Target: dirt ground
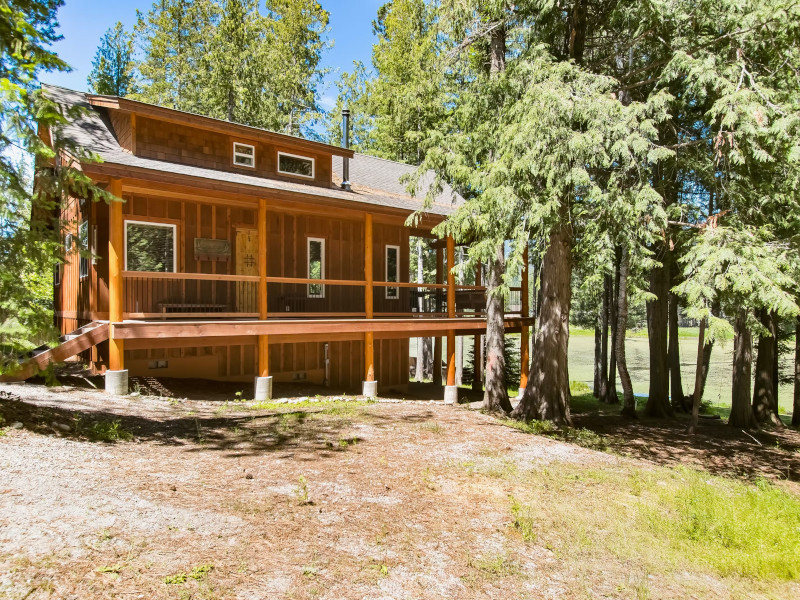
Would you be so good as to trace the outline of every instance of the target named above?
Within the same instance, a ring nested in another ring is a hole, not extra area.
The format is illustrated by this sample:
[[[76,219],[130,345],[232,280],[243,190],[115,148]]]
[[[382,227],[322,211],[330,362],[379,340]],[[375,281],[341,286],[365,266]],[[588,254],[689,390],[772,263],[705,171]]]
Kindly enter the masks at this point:
[[[497,458],[502,468],[526,469],[575,463],[602,468],[634,463],[642,465],[689,461],[719,472],[779,478],[785,466],[792,480],[799,472],[796,431],[780,435],[778,450],[773,438],[755,442],[738,435],[718,442],[727,448],[680,438],[680,424],[655,430],[645,424],[614,455],[516,431],[481,413],[436,402],[387,400],[368,405],[348,396],[317,404],[309,389],[277,388],[278,394],[306,401],[253,409],[236,400],[235,386],[207,386],[188,395],[168,382],[140,382],[140,396],[114,398],[88,386],[0,385],[0,405],[6,428],[0,440],[0,598],[223,598],[227,599],[318,598],[679,598],[690,580],[693,597],[722,598],[743,597],[709,574],[645,575],[648,592],[631,585],[631,566],[612,559],[587,577],[543,544],[525,542],[511,525],[510,500],[517,493],[515,480],[473,476],[460,466]],[[606,434],[621,438],[626,423],[605,419]],[[113,443],[91,441],[93,431],[127,437]],[[784,597],[800,597],[800,586],[789,584],[779,588]],[[578,424],[586,427],[599,415],[582,415]],[[113,424],[117,427],[92,429],[94,424]]]

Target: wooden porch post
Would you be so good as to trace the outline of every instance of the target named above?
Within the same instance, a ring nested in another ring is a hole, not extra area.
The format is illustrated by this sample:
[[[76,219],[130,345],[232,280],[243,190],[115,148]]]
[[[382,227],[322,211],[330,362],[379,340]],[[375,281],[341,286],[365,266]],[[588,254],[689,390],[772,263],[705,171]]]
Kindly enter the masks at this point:
[[[111,323],[123,321],[123,281],[122,277],[124,244],[122,202],[116,201],[110,204],[109,213],[110,217],[109,228],[109,319]],[[124,370],[124,342],[120,339],[115,339],[113,328],[111,326],[109,338],[109,369],[115,371]],[[114,195],[121,198],[122,194],[122,179],[111,179],[110,192]]]
[[[124,370],[124,341],[115,337],[115,329],[113,324],[123,321],[123,310],[124,282],[122,276],[124,264],[124,226],[122,206],[122,200],[111,202],[109,209],[109,245],[108,249],[109,267],[109,355],[108,368],[105,379],[105,387],[108,392],[119,395],[127,394],[128,390],[127,371]],[[116,178],[111,180],[109,190],[115,197],[122,198],[122,179]]]
[[[529,350],[530,346],[529,339],[529,327],[526,325],[522,325],[520,342],[521,346],[520,353],[520,382],[519,395],[521,396],[527,386],[529,374],[530,364]],[[529,290],[528,247],[526,243],[523,255],[523,265],[521,277],[521,316],[525,318],[529,317]]]
[[[442,339],[441,335],[436,335],[434,339],[433,366],[432,381],[434,385],[442,386]],[[436,284],[443,284],[443,253],[441,247],[436,247]],[[441,311],[441,304],[438,300],[435,304],[437,313]],[[436,288],[436,296],[439,297],[440,289]]]
[[[455,276],[453,272],[453,268],[455,264],[455,249],[453,237],[448,236],[446,241],[447,245],[447,312],[448,318],[455,318]],[[455,330],[450,328],[447,332],[447,386],[455,386]]]
[[[472,389],[478,391],[482,390],[482,366],[483,362],[482,355],[483,348],[481,342],[481,335],[475,335],[473,338],[473,374]],[[476,267],[475,280],[475,286],[482,286],[482,264],[479,263]]]
[[[267,203],[266,199],[262,198],[259,200],[258,223],[257,229],[259,245],[259,257],[258,261],[259,273],[259,291],[258,295],[259,307],[259,320],[267,320]],[[258,335],[258,373],[259,377],[269,377],[268,335]]]
[[[373,306],[373,216],[369,213],[365,213],[364,277],[365,281],[365,315],[367,319],[372,319],[374,315]],[[364,396],[373,397],[377,395],[377,384],[375,380],[374,355],[374,335],[373,331],[367,331],[364,336],[365,362],[365,376],[363,390]]]

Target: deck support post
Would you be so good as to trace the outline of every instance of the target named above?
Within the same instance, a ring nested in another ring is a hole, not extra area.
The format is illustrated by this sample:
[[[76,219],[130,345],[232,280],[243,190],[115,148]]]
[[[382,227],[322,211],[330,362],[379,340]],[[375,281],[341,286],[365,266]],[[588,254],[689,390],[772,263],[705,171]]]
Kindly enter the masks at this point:
[[[455,330],[451,329],[447,331],[447,375],[444,399],[446,404],[457,404],[458,400],[458,387],[456,384],[456,369],[455,360],[456,356],[455,345]],[[447,258],[447,316],[451,319],[455,318],[456,309],[455,302],[455,275],[454,271],[455,261],[455,249],[454,240],[451,235],[446,238]]]
[[[482,375],[483,359],[483,347],[481,341],[481,335],[475,335],[473,338],[473,372],[472,389],[475,391],[481,391],[483,387]],[[476,264],[475,281],[475,286],[482,286],[482,263]]]
[[[263,321],[267,319],[267,210],[267,200],[261,197],[259,204],[257,229],[259,246],[259,256],[258,260],[259,276],[258,300],[259,306],[259,319]],[[258,335],[258,375],[255,380],[255,391],[254,400],[259,401],[264,401],[272,399],[272,378],[269,374],[269,354],[268,335]]]
[[[373,268],[373,216],[369,213],[365,213],[364,279],[365,283],[365,315],[367,319],[374,319],[373,300],[373,279],[374,275]],[[374,332],[368,330],[364,335],[365,367],[365,377],[363,383],[362,394],[366,397],[373,398],[377,396],[377,382],[375,378],[374,353]]]
[[[442,338],[440,334],[434,337],[432,384],[435,386],[442,386]],[[436,247],[436,277],[435,284],[443,284],[443,253],[441,247]],[[436,294],[437,300],[435,307],[437,313],[441,313],[440,289],[436,289]]]
[[[122,192],[122,180],[118,178],[113,178],[110,183],[109,192],[121,200],[111,202],[109,209],[109,351],[108,369],[105,378],[105,387],[107,392],[116,395],[126,395],[128,391],[128,373],[124,366],[124,341],[115,337],[114,324],[123,320],[123,300],[124,294],[122,273],[124,262],[124,230]]]
[[[522,397],[527,386],[530,367],[530,358],[529,354],[530,342],[530,333],[528,325],[523,325],[521,329],[520,344],[520,376],[519,397]],[[523,264],[521,276],[521,317],[525,318],[529,317],[529,291],[528,246],[527,242],[523,254]]]

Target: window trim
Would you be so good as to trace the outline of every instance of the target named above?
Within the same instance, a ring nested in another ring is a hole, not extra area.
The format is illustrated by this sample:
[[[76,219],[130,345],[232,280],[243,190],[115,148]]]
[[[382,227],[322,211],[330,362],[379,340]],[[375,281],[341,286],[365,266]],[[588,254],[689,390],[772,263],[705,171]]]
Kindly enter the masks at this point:
[[[299,155],[286,152],[278,151],[277,156],[276,169],[279,174],[302,178],[305,179],[315,179],[316,172],[315,167],[315,158],[307,156]],[[305,160],[311,161],[311,175],[306,175],[284,171],[280,169],[280,160],[281,156],[285,156]]]
[[[391,283],[400,283],[400,245],[387,245],[385,247],[385,278],[387,283],[389,283],[389,250],[393,248],[396,252],[396,263],[395,261],[396,269],[396,281]],[[399,286],[394,287],[386,286],[385,291],[385,298],[391,300],[399,300]],[[395,295],[390,295],[390,290],[395,290]]]
[[[128,271],[128,224],[134,224],[172,228],[173,232],[173,271],[163,271],[168,272],[177,273],[178,261],[178,253],[177,240],[178,236],[177,225],[173,223],[166,223],[154,221],[131,220],[125,219],[123,223],[124,237],[123,251],[124,253],[124,271]],[[139,272],[161,272],[159,271],[136,271]]]
[[[232,144],[232,160],[234,166],[255,169],[256,167],[256,149],[254,145],[233,141]],[[237,163],[235,159],[239,156],[245,157],[252,160],[252,164]],[[237,151],[237,146],[245,147],[252,150],[252,155],[248,155]]]
[[[326,239],[324,238],[308,236],[306,246],[307,254],[306,258],[307,266],[307,278],[312,280],[311,273],[311,242],[320,242],[321,248],[321,276],[319,281],[325,281],[325,267],[326,245]],[[307,284],[307,298],[324,299],[325,297],[325,284]],[[320,293],[316,294],[312,293],[311,288],[312,285],[320,285]]]
[[[89,238],[90,232],[89,220],[83,220],[78,226],[79,261],[79,280],[89,277],[90,271],[90,256],[84,256],[84,253],[90,251],[90,242]],[[85,226],[86,230],[85,247],[83,245],[81,230]],[[85,274],[84,271],[84,264],[85,266]]]

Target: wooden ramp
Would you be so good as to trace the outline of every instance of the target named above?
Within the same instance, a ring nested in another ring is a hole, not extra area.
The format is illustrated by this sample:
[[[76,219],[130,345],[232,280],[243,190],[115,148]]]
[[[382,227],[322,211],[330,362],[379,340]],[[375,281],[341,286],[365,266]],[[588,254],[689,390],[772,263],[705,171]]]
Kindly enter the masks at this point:
[[[49,364],[62,362],[108,339],[109,333],[109,326],[107,322],[94,321],[60,338],[58,345],[54,347],[42,346],[32,351],[29,356],[20,360],[21,370],[16,373],[0,376],[0,382],[12,382],[25,380],[35,375],[40,371],[45,369]]]

